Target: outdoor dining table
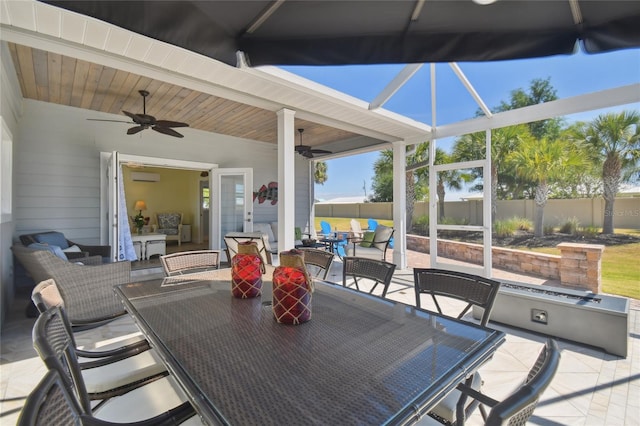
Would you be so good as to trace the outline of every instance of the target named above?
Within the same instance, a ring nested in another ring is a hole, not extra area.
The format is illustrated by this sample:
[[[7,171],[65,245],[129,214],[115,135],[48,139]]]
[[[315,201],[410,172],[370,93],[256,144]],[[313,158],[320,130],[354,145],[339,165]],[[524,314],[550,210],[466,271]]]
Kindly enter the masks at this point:
[[[462,380],[474,372],[489,359],[505,338],[502,332],[421,310],[408,305],[363,293],[328,282],[316,282],[312,300],[312,316],[310,321],[297,325],[280,324],[273,318],[271,294],[273,267],[269,267],[264,277],[262,297],[247,299],[234,298],[231,292],[230,269],[223,269],[198,275],[196,279],[185,276],[129,283],[114,287],[126,308],[182,387],[205,424],[305,424],[407,424],[422,416]]]

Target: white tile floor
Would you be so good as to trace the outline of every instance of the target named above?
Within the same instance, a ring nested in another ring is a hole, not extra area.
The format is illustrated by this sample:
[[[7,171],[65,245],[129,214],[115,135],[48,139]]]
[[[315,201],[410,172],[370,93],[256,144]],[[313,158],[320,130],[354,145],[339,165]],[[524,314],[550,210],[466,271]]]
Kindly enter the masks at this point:
[[[640,425],[640,303],[633,301],[630,319],[629,352],[627,358],[610,355],[598,349],[561,340],[557,341],[562,350],[561,364],[553,382],[544,394],[539,405],[529,423],[533,425]],[[27,298],[23,297],[14,303],[14,310],[2,326],[0,376],[0,425],[14,425],[25,398],[45,372],[45,367],[36,354],[31,343],[31,330],[34,319],[25,318],[23,314]],[[497,399],[501,399],[520,383],[533,363],[546,337],[492,323],[489,325],[507,332],[506,341],[498,350],[493,359],[480,370],[485,383],[482,391]],[[415,301],[412,285],[412,269],[397,271],[388,294],[389,298],[413,305]],[[428,267],[428,256],[409,252],[409,266]],[[517,279],[528,282],[541,283],[538,279],[494,271],[494,276],[512,280]],[[342,282],[341,264],[338,260],[334,264],[328,280]],[[466,424],[472,425],[482,425],[481,418],[477,412]],[[140,275],[151,279],[153,274]]]

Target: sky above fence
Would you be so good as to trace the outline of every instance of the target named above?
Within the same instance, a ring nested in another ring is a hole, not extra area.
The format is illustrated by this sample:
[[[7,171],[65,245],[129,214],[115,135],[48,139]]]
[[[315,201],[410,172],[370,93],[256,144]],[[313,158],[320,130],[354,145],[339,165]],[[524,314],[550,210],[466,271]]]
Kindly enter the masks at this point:
[[[502,101],[508,101],[512,91],[520,88],[527,90],[532,80],[549,78],[560,99],[640,82],[640,49],[630,49],[598,55],[588,55],[583,53],[567,56],[508,61],[458,64],[487,106],[493,110]],[[366,65],[368,66],[282,67],[286,70],[368,102],[375,98],[403,67],[402,65]],[[374,174],[373,164],[380,154],[375,152],[328,161],[328,181],[323,185],[316,185],[316,198],[326,200],[342,197],[362,197],[371,195],[371,186]],[[442,125],[473,118],[479,107],[447,64],[436,64],[436,113],[436,125]],[[426,124],[433,125],[431,104],[430,67],[426,64],[382,107]],[[591,120],[600,113],[630,109],[640,110],[640,103],[620,107],[583,113],[565,117],[567,122]],[[449,191],[447,200],[457,200],[470,194],[465,190],[458,192]],[[439,146],[447,150],[452,146],[453,139],[438,141]]]

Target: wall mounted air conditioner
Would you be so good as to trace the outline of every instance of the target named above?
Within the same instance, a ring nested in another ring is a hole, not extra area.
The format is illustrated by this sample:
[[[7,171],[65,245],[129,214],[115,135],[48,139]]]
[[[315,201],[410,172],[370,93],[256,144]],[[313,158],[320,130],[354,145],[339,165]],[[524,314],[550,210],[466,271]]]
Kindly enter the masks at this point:
[[[160,180],[160,175],[157,173],[135,172],[131,172],[131,177],[132,181],[143,182],[159,182]]]

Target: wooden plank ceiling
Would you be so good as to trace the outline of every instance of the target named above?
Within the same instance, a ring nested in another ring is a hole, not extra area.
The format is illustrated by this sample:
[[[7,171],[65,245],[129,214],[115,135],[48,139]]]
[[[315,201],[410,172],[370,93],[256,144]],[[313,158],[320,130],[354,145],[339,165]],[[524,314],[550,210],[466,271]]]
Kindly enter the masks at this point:
[[[147,90],[150,94],[147,98],[146,113],[162,120],[168,120],[188,123],[191,128],[227,135],[277,144],[277,121],[275,112],[240,103],[143,76],[53,53],[8,42],[12,56],[23,97],[31,99],[90,110],[122,115],[123,121],[131,122],[122,112],[142,113],[143,103],[139,90]],[[359,135],[297,118],[294,126],[305,129],[303,144],[316,147],[328,143],[351,138]],[[95,118],[88,111],[85,118]]]

